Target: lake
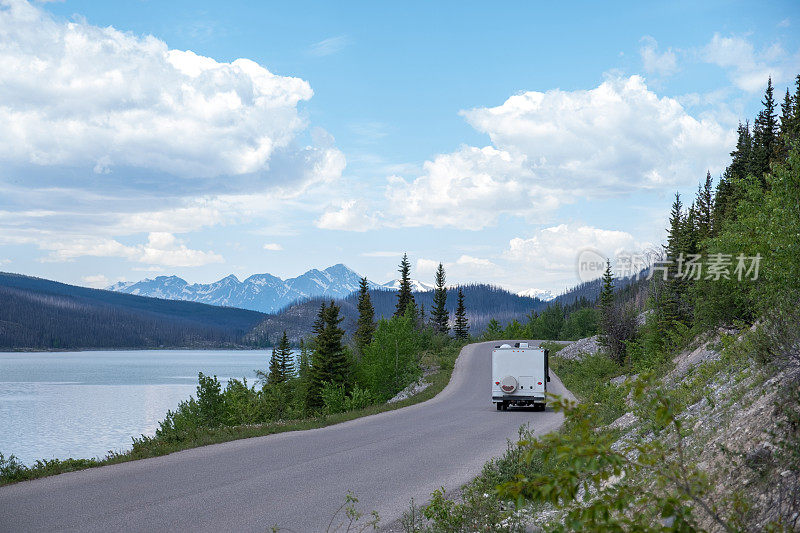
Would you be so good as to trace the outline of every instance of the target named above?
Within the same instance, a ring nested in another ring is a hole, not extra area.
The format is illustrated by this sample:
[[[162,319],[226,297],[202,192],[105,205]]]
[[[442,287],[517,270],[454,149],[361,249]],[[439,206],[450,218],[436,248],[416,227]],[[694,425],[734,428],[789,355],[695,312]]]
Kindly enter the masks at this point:
[[[38,459],[104,457],[110,450],[121,451],[131,449],[131,436],[152,435],[167,412],[195,393],[198,372],[217,376],[223,382],[231,378],[255,380],[255,369],[267,369],[270,350],[241,351],[229,350],[139,350],[133,351],[35,352],[0,352],[0,450],[6,457],[13,454],[27,465]]]

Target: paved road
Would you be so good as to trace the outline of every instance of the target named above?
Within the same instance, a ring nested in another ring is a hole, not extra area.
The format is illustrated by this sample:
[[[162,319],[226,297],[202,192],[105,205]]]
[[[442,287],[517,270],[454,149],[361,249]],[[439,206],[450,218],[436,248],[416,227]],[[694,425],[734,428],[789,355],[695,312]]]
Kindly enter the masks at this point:
[[[528,422],[537,433],[546,433],[560,426],[562,416],[551,411],[513,410],[498,413],[490,402],[490,362],[491,342],[466,346],[458,359],[450,384],[435,399],[409,407],[319,429],[242,440],[183,451],[166,456],[59,475],[0,488],[0,531],[268,531],[274,524],[299,532],[322,532],[348,490],[353,491],[366,509],[379,511],[383,525],[396,520],[405,511],[411,498],[421,503],[439,486],[452,491],[475,476],[487,460],[504,452],[507,440],[516,438],[518,426]],[[558,378],[553,376],[549,390],[556,393],[566,393]]]

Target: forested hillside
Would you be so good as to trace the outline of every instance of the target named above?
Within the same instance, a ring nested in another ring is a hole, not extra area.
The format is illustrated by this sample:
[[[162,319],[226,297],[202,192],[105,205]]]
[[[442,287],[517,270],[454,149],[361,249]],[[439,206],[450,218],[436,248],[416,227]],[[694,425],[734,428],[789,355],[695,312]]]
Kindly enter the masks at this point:
[[[493,318],[505,323],[514,320],[523,320],[532,312],[539,312],[547,307],[548,303],[535,298],[522,297],[500,288],[488,285],[477,284],[462,286],[471,334],[476,335],[481,333]],[[280,312],[269,316],[257,327],[252,336],[256,343],[274,345],[285,329],[293,343],[311,334],[314,320],[322,303],[330,300],[315,298],[292,305]],[[376,318],[389,318],[394,314],[397,301],[397,291],[376,289],[369,292],[375,311]],[[355,331],[358,314],[358,292],[335,302],[341,308],[342,326],[349,335]],[[434,291],[413,292],[417,307],[428,317],[433,305]],[[446,308],[453,316],[457,303],[457,288],[449,288],[447,292]]]
[[[231,346],[241,344],[243,337],[266,316],[257,312],[186,302],[149,298],[74,286],[37,278],[0,272],[0,349],[42,349],[204,347]]]

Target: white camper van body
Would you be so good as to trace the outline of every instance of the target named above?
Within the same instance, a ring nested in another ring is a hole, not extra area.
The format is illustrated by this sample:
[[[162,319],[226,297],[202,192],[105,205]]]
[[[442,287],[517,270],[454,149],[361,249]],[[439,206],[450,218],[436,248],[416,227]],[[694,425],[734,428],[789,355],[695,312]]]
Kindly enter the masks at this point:
[[[510,405],[533,406],[540,410],[544,409],[546,402],[547,383],[549,379],[549,355],[548,350],[539,348],[530,347],[528,342],[517,342],[512,345],[506,344],[495,347],[492,352],[492,402],[496,405],[498,410],[505,409]]]

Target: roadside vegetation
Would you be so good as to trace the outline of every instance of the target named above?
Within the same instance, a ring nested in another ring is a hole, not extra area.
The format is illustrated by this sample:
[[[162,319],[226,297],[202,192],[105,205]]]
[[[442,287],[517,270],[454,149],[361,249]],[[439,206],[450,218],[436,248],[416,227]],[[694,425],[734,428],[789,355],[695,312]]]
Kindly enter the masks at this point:
[[[673,202],[664,254],[645,272],[646,278],[619,291],[609,262],[595,313],[601,351],[579,357],[552,357],[552,367],[580,403],[553,397],[550,406],[566,414],[562,430],[536,438],[522,427],[519,442],[510,444],[505,456],[489,462],[478,477],[453,496],[437,490],[425,506],[412,505],[402,522],[408,532],[539,531],[798,531],[800,524],[800,265],[800,75],[793,95],[788,90],[779,111],[769,81],[761,110],[752,127],[742,124],[730,164],[715,186],[709,173],[688,208],[677,194]],[[553,323],[551,335],[564,315],[541,319],[550,309],[519,328],[519,338],[536,337],[534,328]],[[498,339],[516,331],[495,326],[489,334]]]
[[[98,466],[162,455],[185,449],[238,439],[296,430],[312,429],[410,405],[430,399],[446,386],[461,348],[470,341],[468,319],[462,291],[457,291],[458,302],[450,329],[451,316],[446,307],[445,271],[441,264],[437,273],[433,308],[428,317],[416,304],[411,288],[410,263],[405,255],[400,266],[401,280],[394,316],[376,322],[366,279],[360,285],[358,327],[351,339],[345,339],[338,307],[333,301],[321,304],[313,330],[315,335],[301,341],[297,361],[286,334],[273,350],[266,369],[257,373],[259,379],[254,383],[232,378],[225,386],[215,377],[199,373],[196,394],[167,414],[154,435],[133,438],[132,450],[93,459],[40,460],[25,466],[13,456],[0,458],[0,484],[4,484]],[[395,398],[402,390],[415,386],[422,391]]]

